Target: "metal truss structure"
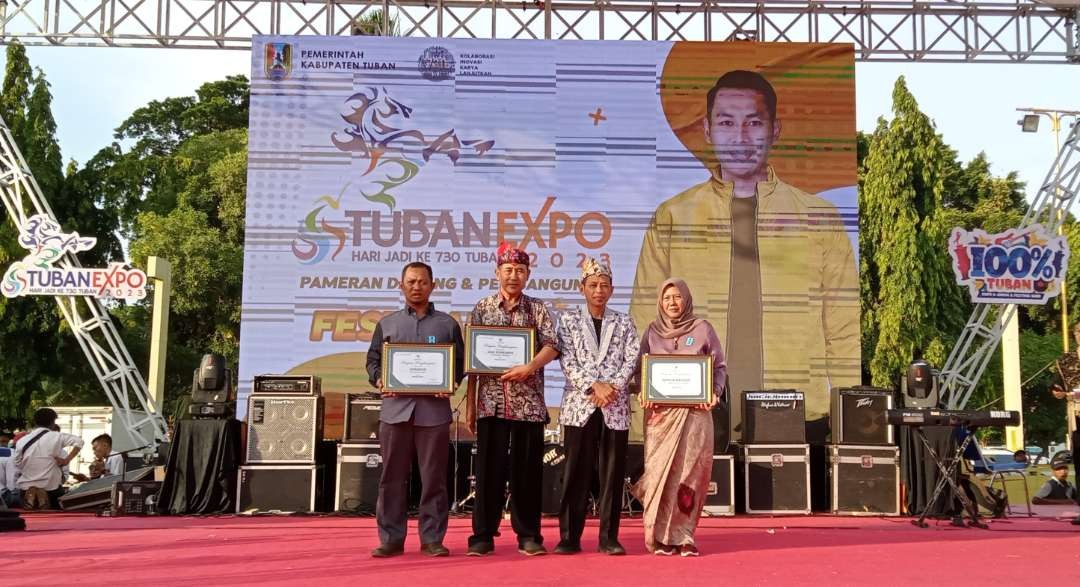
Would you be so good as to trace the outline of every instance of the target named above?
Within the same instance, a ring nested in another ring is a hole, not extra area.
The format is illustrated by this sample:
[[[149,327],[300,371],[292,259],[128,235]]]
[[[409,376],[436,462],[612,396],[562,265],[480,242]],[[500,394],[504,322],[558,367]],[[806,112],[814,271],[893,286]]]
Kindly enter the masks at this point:
[[[89,362],[115,411],[114,416],[119,419],[129,434],[136,447],[155,446],[167,437],[166,423],[159,408],[155,405],[142,375],[135,365],[105,307],[96,298],[80,296],[55,296],[55,300]],[[0,119],[0,197],[12,222],[20,228],[28,218],[36,214],[46,214],[56,222],[56,218],[14,141],[6,122]],[[79,260],[69,252],[53,264],[62,268],[81,267]],[[147,436],[147,430],[152,431],[152,436]]]
[[[1080,17],[1080,1],[1070,0],[930,0],[923,2],[886,0],[197,0],[0,0],[0,42],[19,41],[27,45],[250,49],[252,35],[352,35],[354,22],[381,11],[390,16],[401,36],[418,37],[545,39],[672,40],[852,43],[861,61],[1039,63],[1080,62],[1076,25]]]
[[[959,409],[966,405],[999,343],[1007,323],[1015,313],[1016,305],[977,304],[937,379],[948,408]],[[1049,233],[1056,234],[1065,214],[1071,207],[1080,189],[1080,124],[1073,127],[1031,206],[1018,228],[1025,228],[1037,223],[1043,225]]]

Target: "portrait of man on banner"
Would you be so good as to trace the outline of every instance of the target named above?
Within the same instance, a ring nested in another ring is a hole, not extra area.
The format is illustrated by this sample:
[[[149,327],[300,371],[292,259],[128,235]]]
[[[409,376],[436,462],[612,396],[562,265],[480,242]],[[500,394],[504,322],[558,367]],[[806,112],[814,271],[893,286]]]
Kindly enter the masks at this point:
[[[644,235],[637,265],[630,313],[639,324],[653,311],[655,285],[671,277],[683,278],[700,298],[699,314],[716,326],[727,354],[732,439],[739,439],[742,391],[793,388],[806,393],[807,421],[822,420],[828,415],[828,389],[858,384],[860,377],[860,310],[856,252],[844,224],[858,225],[855,213],[843,215],[835,204],[814,192],[854,192],[855,176],[853,115],[849,110],[853,104],[852,54],[838,47],[812,46],[800,54],[778,54],[766,44],[743,65],[723,69],[734,61],[695,54],[694,44],[675,44],[665,65],[661,91],[666,116],[676,135],[707,169],[709,178],[659,203]]]

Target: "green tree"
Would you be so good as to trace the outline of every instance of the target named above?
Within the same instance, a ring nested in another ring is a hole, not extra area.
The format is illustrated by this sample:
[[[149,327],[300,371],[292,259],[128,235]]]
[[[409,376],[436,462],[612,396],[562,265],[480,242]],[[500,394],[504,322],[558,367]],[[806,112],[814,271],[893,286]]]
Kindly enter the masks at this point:
[[[399,21],[396,17],[390,16],[380,8],[366,11],[362,14],[354,18],[351,24],[351,34],[354,36],[400,36],[400,25]],[[386,29],[384,34],[384,20]]]
[[[47,403],[59,397],[93,393],[100,403],[103,399],[95,377],[53,300],[46,297],[24,297],[14,299],[0,298],[0,365],[0,419],[19,422],[35,402]],[[49,204],[64,228],[99,237],[99,248],[83,256],[84,260],[118,249],[109,224],[91,207],[87,207],[80,194],[69,189],[65,182],[60,149],[55,137],[56,123],[51,110],[51,94],[44,73],[38,70],[35,75],[22,45],[12,44],[7,47],[3,94],[0,98],[0,111],[12,130],[12,136]],[[17,242],[17,228],[6,215],[0,225],[0,267],[4,268],[24,257],[26,252]]]
[[[247,159],[248,84],[245,78],[238,76],[202,85],[193,96],[166,98],[138,109],[116,129],[115,142],[103,149],[71,180],[82,190],[101,193],[100,206],[123,219],[122,233],[130,239],[131,263],[143,268],[149,255],[164,257],[172,263],[174,273],[167,372],[167,397],[171,399],[189,388],[193,370],[203,352],[220,352],[234,363],[238,356]],[[149,319],[148,301],[118,312],[121,324],[126,326],[125,340],[138,364],[145,364],[148,345]]]
[[[945,145],[930,119],[922,113],[901,76],[896,82],[893,93],[893,117],[892,121],[879,120],[865,158],[860,204],[860,258],[862,275],[863,353],[869,360],[869,375],[874,385],[891,385],[912,359],[921,356],[940,366],[944,361],[948,349],[963,323],[966,307],[953,278],[946,248],[947,231],[942,206],[949,169],[945,162],[955,160],[955,153]]]
[[[129,237],[133,234],[137,217],[143,212],[152,211],[165,216],[177,206],[180,192],[187,186],[190,169],[186,168],[184,161],[174,159],[185,142],[196,137],[206,137],[218,132],[246,129],[249,109],[249,85],[245,76],[230,76],[225,79],[204,84],[197,89],[194,96],[175,97],[153,102],[138,109],[116,128],[113,143],[100,150],[72,180],[83,192],[96,194],[95,203],[105,211],[120,219],[121,232]]]

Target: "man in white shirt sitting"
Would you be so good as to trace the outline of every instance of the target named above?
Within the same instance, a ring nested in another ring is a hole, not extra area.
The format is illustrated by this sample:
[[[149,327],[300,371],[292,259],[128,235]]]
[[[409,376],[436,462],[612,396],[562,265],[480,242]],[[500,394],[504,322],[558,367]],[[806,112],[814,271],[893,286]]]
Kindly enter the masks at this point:
[[[19,471],[17,486],[22,492],[22,500],[25,509],[58,509],[58,498],[62,493],[63,474],[61,470],[78,454],[84,443],[80,437],[51,430],[58,416],[54,410],[47,408],[41,408],[34,413],[33,420],[34,428],[17,442],[15,447],[14,462]]]
[[[16,484],[18,474],[14,463],[13,450],[8,446],[11,436],[4,432],[0,432],[0,502],[9,507],[21,507],[20,493]]]

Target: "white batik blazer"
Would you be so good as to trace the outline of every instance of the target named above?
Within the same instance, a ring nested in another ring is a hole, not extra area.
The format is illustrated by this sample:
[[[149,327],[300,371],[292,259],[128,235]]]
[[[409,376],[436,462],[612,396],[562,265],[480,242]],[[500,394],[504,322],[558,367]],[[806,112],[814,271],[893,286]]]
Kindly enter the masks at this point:
[[[596,408],[587,390],[597,381],[611,384],[618,392],[616,399],[601,410],[607,428],[615,430],[628,430],[630,423],[630,394],[627,389],[635,369],[640,347],[640,338],[629,315],[606,308],[598,344],[592,319],[586,307],[581,306],[562,313],[557,331],[561,353],[560,360],[565,379],[565,385],[559,421],[563,426],[583,427]]]

